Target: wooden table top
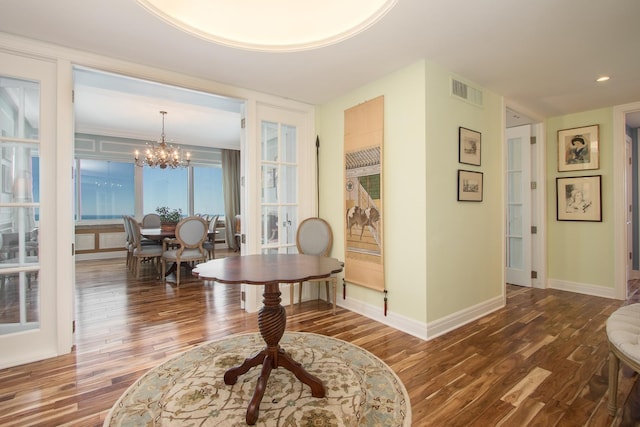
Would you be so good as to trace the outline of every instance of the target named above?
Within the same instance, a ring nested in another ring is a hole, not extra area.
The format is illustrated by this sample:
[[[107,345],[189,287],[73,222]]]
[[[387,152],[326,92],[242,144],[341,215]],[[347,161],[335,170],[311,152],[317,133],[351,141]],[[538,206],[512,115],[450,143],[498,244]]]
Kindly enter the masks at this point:
[[[175,229],[171,231],[162,230],[161,228],[140,228],[140,234],[144,237],[154,240],[161,240],[167,237],[171,238],[175,237]]]
[[[223,283],[236,284],[243,283],[261,285],[271,283],[295,283],[311,279],[328,277],[343,270],[343,263],[336,259],[327,257],[297,254],[259,254],[253,255],[235,256],[212,260],[196,266],[192,273],[203,279],[212,280]]]

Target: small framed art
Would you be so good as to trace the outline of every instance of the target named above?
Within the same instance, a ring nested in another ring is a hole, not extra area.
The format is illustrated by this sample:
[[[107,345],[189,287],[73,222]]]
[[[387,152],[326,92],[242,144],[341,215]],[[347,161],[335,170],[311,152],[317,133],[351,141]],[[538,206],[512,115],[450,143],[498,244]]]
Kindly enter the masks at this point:
[[[557,184],[557,221],[589,221],[602,222],[601,187],[601,175],[593,176],[556,178]]]
[[[459,162],[465,164],[480,166],[481,164],[481,133],[463,127],[459,127]]]
[[[458,170],[458,182],[457,201],[470,201],[481,202],[483,199],[483,173],[479,172],[463,170]]]
[[[561,130],[558,131],[558,172],[570,171],[599,169],[599,125],[593,125],[584,127]]]

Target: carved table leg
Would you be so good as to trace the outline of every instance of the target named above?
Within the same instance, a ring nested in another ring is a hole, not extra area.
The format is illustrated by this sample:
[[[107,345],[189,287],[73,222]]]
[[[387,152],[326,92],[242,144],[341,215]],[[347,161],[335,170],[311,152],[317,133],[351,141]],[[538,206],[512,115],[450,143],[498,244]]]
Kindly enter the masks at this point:
[[[250,358],[246,359],[241,365],[227,370],[224,376],[225,383],[229,385],[235,384],[239,375],[243,374],[253,367],[262,363],[263,367],[247,411],[246,418],[247,424],[254,425],[258,418],[260,404],[266,389],[268,379],[272,370],[280,366],[292,372],[302,382],[310,386],[312,393],[312,397],[325,397],[325,390],[321,380],[307,372],[300,363],[294,361],[289,354],[280,348],[279,342],[284,333],[286,325],[286,312],[280,303],[281,301],[278,283],[265,284],[263,304],[258,316],[258,321],[260,333],[266,344],[266,348]]]

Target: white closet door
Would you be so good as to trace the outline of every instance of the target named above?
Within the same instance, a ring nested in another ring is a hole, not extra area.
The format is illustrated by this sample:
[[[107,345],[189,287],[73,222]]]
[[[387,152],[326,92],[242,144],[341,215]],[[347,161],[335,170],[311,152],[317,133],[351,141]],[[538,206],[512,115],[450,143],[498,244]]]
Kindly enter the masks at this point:
[[[524,286],[531,286],[531,177],[530,154],[530,125],[506,129],[506,156],[506,228],[505,234],[506,246],[506,279],[507,283]]]

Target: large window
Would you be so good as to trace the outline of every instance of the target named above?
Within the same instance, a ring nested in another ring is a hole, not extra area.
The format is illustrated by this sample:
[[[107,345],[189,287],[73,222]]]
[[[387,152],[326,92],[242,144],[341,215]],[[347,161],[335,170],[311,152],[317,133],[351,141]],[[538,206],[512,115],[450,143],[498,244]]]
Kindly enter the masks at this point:
[[[202,167],[198,166],[193,168],[193,183],[194,205],[194,213],[208,214],[212,216],[217,215],[221,217],[225,216],[223,186],[222,169],[217,167]]]
[[[155,212],[155,209],[160,206],[166,206],[172,209],[181,209],[185,216],[189,214],[188,203],[188,169],[183,168],[175,169],[160,169],[145,167],[142,169],[143,175],[143,213]]]
[[[76,188],[76,218],[82,221],[103,220],[120,220],[123,214],[141,217],[147,213],[154,212],[158,206],[167,206],[173,209],[181,209],[184,216],[195,214],[224,216],[224,203],[222,177],[222,170],[219,166],[197,165],[186,168],[173,169],[137,168],[133,163],[108,160],[86,159],[77,159],[75,176]],[[142,198],[141,212],[136,212],[136,202],[137,198]],[[141,180],[138,185],[135,180]],[[189,179],[192,172],[193,178]],[[137,194],[136,189],[141,192]]]
[[[77,163],[78,173],[78,202],[79,212],[77,217],[81,220],[97,220],[120,219],[124,214],[129,215],[135,214],[135,194],[134,167],[133,163],[129,163],[99,160],[79,159]]]

